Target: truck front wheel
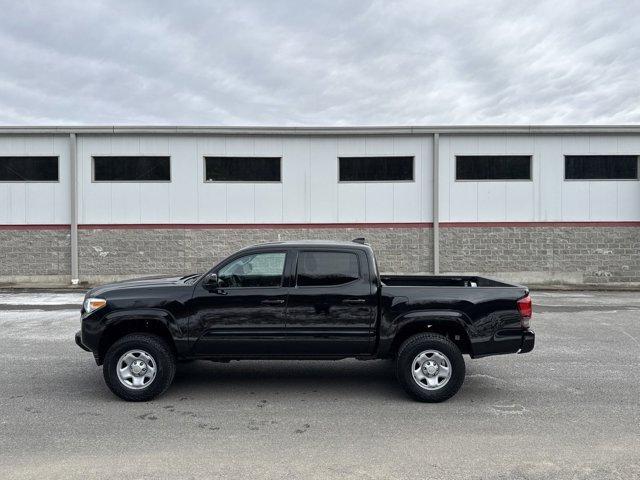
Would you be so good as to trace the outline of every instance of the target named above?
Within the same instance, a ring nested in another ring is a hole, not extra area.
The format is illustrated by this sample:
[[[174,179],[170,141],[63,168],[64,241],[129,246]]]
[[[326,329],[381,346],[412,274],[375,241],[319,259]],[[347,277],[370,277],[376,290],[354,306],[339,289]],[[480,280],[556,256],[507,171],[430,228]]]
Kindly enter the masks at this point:
[[[128,401],[148,401],[164,393],[173,381],[176,368],[176,361],[174,353],[166,342],[158,335],[136,333],[127,335],[116,341],[107,351],[103,366],[103,375],[109,389],[117,396]]]
[[[425,333],[410,337],[402,344],[398,352],[396,363],[396,369],[398,380],[407,393],[416,400],[424,402],[441,402],[451,398],[460,388],[465,378],[465,363],[461,351],[454,343],[444,336],[437,334]]]

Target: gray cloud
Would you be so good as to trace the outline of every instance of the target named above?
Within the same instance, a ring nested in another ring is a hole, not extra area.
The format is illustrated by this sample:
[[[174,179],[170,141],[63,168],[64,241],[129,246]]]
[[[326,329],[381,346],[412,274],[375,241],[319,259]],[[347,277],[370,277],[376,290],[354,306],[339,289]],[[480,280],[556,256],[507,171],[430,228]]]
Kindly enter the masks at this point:
[[[188,124],[227,125],[351,125],[550,123],[635,123],[640,121],[640,4],[636,1],[544,1],[436,2],[420,0],[386,1],[298,1],[290,0],[146,2],[102,2],[94,1],[20,2],[0,0],[0,124]]]

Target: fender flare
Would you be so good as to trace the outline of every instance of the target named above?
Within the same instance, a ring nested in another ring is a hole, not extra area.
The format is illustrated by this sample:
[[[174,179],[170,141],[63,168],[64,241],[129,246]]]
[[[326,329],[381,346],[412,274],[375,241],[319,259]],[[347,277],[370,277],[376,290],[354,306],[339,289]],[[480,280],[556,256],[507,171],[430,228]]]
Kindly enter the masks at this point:
[[[114,328],[132,321],[143,322],[148,321],[161,324],[167,330],[172,341],[175,345],[175,340],[183,337],[184,333],[179,327],[171,313],[162,309],[144,308],[146,309],[126,309],[113,311],[106,314],[102,319],[100,323],[100,331],[101,329],[99,349],[102,350],[102,343],[104,338],[109,338],[109,332]]]
[[[164,325],[171,333],[179,336],[183,334],[173,316],[169,311],[163,309],[147,308],[142,309],[129,309],[117,310],[106,314],[101,323],[104,329],[106,329],[125,321],[136,320],[147,320],[158,321]]]
[[[390,320],[386,326],[384,336],[381,332],[378,355],[383,357],[389,355],[393,349],[398,347],[398,339],[402,337],[404,332],[408,329],[414,330],[415,329],[429,332],[432,327],[434,331],[442,329],[453,328],[460,330],[465,333],[471,349],[473,350],[473,330],[470,318],[462,312],[454,310],[434,310],[424,311],[416,310],[404,313]]]

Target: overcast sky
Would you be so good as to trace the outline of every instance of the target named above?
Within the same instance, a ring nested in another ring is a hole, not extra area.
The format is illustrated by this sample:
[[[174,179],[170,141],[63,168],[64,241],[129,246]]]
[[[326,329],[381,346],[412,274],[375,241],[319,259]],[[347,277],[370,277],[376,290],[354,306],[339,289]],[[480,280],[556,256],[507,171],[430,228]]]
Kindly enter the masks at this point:
[[[305,0],[221,1],[52,1],[0,0],[0,124],[8,125],[79,124],[278,125],[358,125],[640,123],[640,1],[426,1],[309,1]]]

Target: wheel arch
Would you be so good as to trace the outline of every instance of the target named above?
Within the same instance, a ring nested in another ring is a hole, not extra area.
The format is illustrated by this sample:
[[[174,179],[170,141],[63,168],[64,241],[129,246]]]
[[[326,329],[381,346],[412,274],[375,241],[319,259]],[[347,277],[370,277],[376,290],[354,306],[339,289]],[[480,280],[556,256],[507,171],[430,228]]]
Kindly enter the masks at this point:
[[[396,326],[394,335],[386,356],[395,356],[399,348],[408,338],[421,333],[429,333],[440,334],[449,339],[460,349],[463,354],[468,354],[473,355],[473,348],[469,333],[467,329],[464,315],[457,312],[428,312],[414,312],[398,318],[394,323]]]
[[[95,356],[97,365],[102,365],[107,351],[116,341],[126,335],[135,333],[148,334],[154,334],[165,340],[175,354],[178,353],[174,339],[176,335],[180,336],[180,332],[175,323],[172,316],[166,311],[154,310],[137,310],[135,311],[123,311],[115,312],[111,315],[105,318],[104,329],[100,338],[98,348]]]

